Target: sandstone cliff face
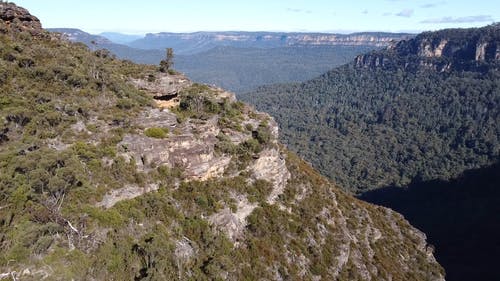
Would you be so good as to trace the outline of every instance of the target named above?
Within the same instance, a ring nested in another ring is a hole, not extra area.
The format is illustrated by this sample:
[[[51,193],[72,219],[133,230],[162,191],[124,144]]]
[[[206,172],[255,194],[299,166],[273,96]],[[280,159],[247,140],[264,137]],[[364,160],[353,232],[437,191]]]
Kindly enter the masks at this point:
[[[318,210],[317,217],[322,219],[311,230],[307,230],[306,240],[311,248],[331,248],[335,253],[335,261],[329,268],[329,277],[342,280],[347,268],[354,269],[361,280],[392,280],[393,276],[381,263],[380,247],[385,248],[386,243],[404,245],[409,239],[415,243],[412,249],[393,248],[398,257],[395,265],[402,274],[415,274],[414,263],[424,263],[433,266],[438,265],[432,254],[432,248],[427,245],[425,234],[413,228],[408,228],[408,224],[402,216],[388,209],[373,206],[350,199],[340,191],[332,189],[325,180],[321,185],[322,198],[327,204]],[[136,161],[139,169],[145,170],[162,165],[183,167],[185,181],[199,181],[227,177],[226,169],[234,156],[216,153],[217,137],[221,132],[225,133],[235,145],[252,138],[251,134],[220,128],[217,116],[202,122],[191,120],[182,124],[178,124],[174,113],[167,109],[153,109],[143,113],[136,121],[144,127],[161,126],[178,132],[161,141],[141,135],[127,135],[119,145],[124,148],[123,155]],[[260,123],[260,119],[265,116],[272,137],[271,141],[274,145],[256,154],[242,171],[249,174],[249,181],[260,180],[268,181],[272,187],[266,199],[267,204],[276,206],[291,217],[297,216],[298,207],[312,197],[317,196],[307,176],[300,170],[290,171],[290,163],[284,150],[277,147],[278,127],[274,120],[260,113],[256,114],[249,108],[241,123],[256,125]],[[206,219],[216,229],[226,234],[236,247],[244,247],[249,223],[247,219],[257,208],[262,207],[259,203],[249,201],[245,194],[232,192],[231,196],[236,202],[235,208],[223,208]],[[314,262],[309,258],[289,249],[286,257],[289,263],[296,264],[301,269],[301,278],[306,278],[308,269]],[[120,200],[131,199],[131,187],[126,187],[108,194],[100,205],[108,207],[117,202],[116,194],[122,194]],[[429,272],[419,272],[424,280],[444,280],[443,275],[429,268]],[[294,190],[299,188],[300,192],[288,202],[280,199],[287,188]],[[157,185],[141,189],[142,193],[137,193],[133,196],[138,196],[146,192],[152,192],[158,189]],[[227,97],[227,93],[223,91],[220,95]],[[158,95],[154,89],[151,95]],[[278,279],[284,278],[277,274]]]
[[[443,52],[443,50],[446,46],[448,42],[448,40],[444,39],[442,39],[437,46],[433,46],[431,41],[430,43],[429,40],[422,40],[418,49],[418,56],[425,57],[436,57],[438,58],[442,56]]]
[[[390,44],[395,41],[404,40],[410,38],[411,36],[406,34],[402,34],[383,35],[372,34],[366,33],[367,34],[359,33],[361,34],[338,35],[334,34],[328,35],[325,34],[321,35],[300,35],[288,36],[287,39],[290,45],[346,45],[348,46],[365,45],[377,47],[384,47]]]
[[[38,18],[30,14],[25,8],[19,7],[12,3],[5,3],[1,2],[0,5],[0,32],[5,33],[14,31],[15,32],[22,32],[24,31],[29,33],[32,35],[39,35],[43,33],[41,24]]]
[[[206,32],[184,33],[163,33],[146,34],[145,38],[134,41],[132,45],[139,48],[157,48],[167,43],[164,42],[179,42],[195,44],[201,46],[205,45],[209,46],[213,44],[218,45],[238,46],[239,45],[262,47],[280,47],[301,45],[320,46],[337,46],[341,45],[348,46],[364,46],[383,47],[388,45],[393,41],[398,41],[412,38],[413,34],[383,33],[374,32],[362,33],[342,34],[320,33],[289,33],[267,32]]]
[[[0,56],[0,64],[22,77],[7,77],[8,97],[1,107],[12,113],[3,119],[18,131],[18,136],[2,130],[0,147],[1,181],[10,196],[0,197],[0,278],[10,277],[17,280],[129,280],[342,280],[444,280],[443,270],[435,260],[423,234],[412,227],[396,212],[359,201],[337,188],[278,142],[278,126],[271,117],[237,101],[233,94],[220,89],[193,83],[183,76],[158,73],[153,67],[139,66],[109,58],[59,39],[42,37],[25,43],[0,34],[0,43],[15,51],[13,45],[21,44],[27,55],[52,48],[54,55],[37,61],[37,68],[51,83],[29,83],[29,94],[19,87],[14,95],[11,86],[20,81],[32,79],[33,71]],[[2,27],[32,16],[11,4],[1,3]],[[78,72],[83,78],[75,80],[62,79],[60,65],[68,61],[69,73]],[[21,120],[23,116],[38,118],[48,132],[38,131]],[[58,95],[47,95],[47,89],[53,84],[64,90]],[[37,107],[16,107],[25,98]],[[162,102],[174,95],[178,100],[167,105]],[[11,20],[12,10],[21,13]]]
[[[500,60],[499,52],[500,46],[500,25],[497,24],[474,30],[463,30],[457,29],[445,30],[433,33],[424,33],[419,35],[413,39],[401,41],[388,47],[385,51],[375,52],[358,56],[355,60],[355,66],[361,68],[378,68],[376,67],[415,69],[422,67],[439,71],[448,71],[454,69],[463,70],[478,69],[482,63],[498,64]],[[407,59],[397,61],[393,57],[403,57]]]

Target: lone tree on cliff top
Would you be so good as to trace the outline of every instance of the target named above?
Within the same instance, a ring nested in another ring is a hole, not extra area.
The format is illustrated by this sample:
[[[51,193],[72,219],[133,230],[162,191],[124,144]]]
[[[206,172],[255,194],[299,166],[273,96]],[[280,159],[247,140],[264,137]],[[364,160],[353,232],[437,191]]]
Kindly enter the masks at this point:
[[[174,56],[173,49],[171,48],[167,48],[166,51],[166,55],[165,59],[161,60],[160,63],[160,72],[164,72],[164,73],[169,71],[173,65],[174,64],[173,60]]]

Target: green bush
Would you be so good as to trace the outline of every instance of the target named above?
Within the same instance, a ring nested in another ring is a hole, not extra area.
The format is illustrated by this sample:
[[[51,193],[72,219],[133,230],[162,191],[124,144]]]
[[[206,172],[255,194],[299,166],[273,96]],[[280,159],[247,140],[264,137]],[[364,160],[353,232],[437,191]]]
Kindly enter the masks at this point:
[[[145,135],[149,137],[154,138],[162,139],[167,137],[169,132],[168,128],[164,128],[152,127],[154,128],[149,128],[145,130]]]
[[[271,138],[271,134],[268,126],[264,124],[260,124],[257,130],[253,131],[252,134],[255,139],[261,144],[266,144],[270,142]]]

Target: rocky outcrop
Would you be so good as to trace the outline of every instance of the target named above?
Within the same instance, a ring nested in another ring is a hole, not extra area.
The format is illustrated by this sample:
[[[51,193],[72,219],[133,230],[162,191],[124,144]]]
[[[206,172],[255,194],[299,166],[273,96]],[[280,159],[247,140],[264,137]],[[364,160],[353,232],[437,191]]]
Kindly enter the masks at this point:
[[[237,209],[233,212],[230,208],[225,208],[219,212],[213,215],[208,218],[209,222],[213,225],[218,229],[224,232],[232,242],[233,241],[237,247],[240,241],[244,240],[244,232],[247,225],[246,219],[258,205],[257,203],[250,203],[246,197],[242,195],[237,195],[239,196],[234,196],[237,201]]]
[[[500,46],[500,24],[496,24],[477,29],[454,29],[423,33],[412,39],[401,41],[390,46],[386,50],[380,51],[376,51],[356,57],[354,63],[355,67],[360,68],[383,68],[387,69],[400,68],[417,71],[422,68],[429,69],[433,69],[441,72],[455,70],[481,70],[482,64],[498,64],[500,60],[499,50]]]
[[[475,60],[478,61],[484,61],[486,58],[486,48],[488,44],[489,43],[478,43],[476,47]]]
[[[287,182],[290,177],[290,174],[286,166],[285,158],[280,153],[277,149],[266,149],[259,154],[258,158],[249,168],[253,177],[257,179],[261,179],[270,181],[273,186],[271,193],[268,198],[268,202],[271,204],[274,204],[278,196],[283,193],[286,186]]]
[[[368,54],[362,55],[357,56],[354,61],[354,65],[358,68],[376,68],[385,66],[390,60],[391,59],[387,57],[383,54],[377,53],[378,54],[373,53],[372,54]]]
[[[353,34],[309,34],[288,36],[287,39],[290,45],[336,45],[357,46],[364,45],[378,47],[384,47],[388,45],[392,42],[407,39],[413,36],[409,34],[394,34],[372,33],[355,33]]]
[[[278,135],[278,127],[275,121],[267,115],[246,110],[241,121],[242,126],[257,128],[264,119],[271,137],[270,145],[252,157],[243,173],[247,175],[250,183],[255,180],[264,180],[269,182],[272,187],[266,199],[267,204],[276,205],[278,209],[293,217],[298,214],[294,205],[299,206],[317,196],[317,192],[326,192],[321,199],[328,203],[317,211],[313,229],[304,229],[308,247],[321,252],[327,248],[336,255],[327,273],[333,278],[342,279],[346,271],[354,270],[360,280],[391,280],[399,278],[387,271],[381,263],[380,259],[393,259],[392,253],[381,253],[381,248],[385,248],[387,243],[396,246],[391,250],[398,254],[397,265],[400,274],[413,273],[417,271],[419,276],[425,276],[424,280],[440,281],[445,279],[435,268],[439,267],[432,253],[432,248],[427,245],[425,235],[416,229],[410,228],[404,218],[390,210],[381,208],[377,209],[369,205],[349,199],[339,191],[329,188],[326,181],[319,187],[314,187],[304,174],[290,172],[284,150],[280,149],[277,141]],[[119,145],[122,155],[126,158],[135,161],[139,170],[146,171],[158,166],[178,167],[182,168],[185,180],[205,180],[226,177],[237,176],[240,172],[227,174],[226,169],[230,165],[233,156],[215,152],[219,134],[224,134],[231,143],[238,145],[253,137],[250,132],[220,127],[218,115],[205,120],[189,119],[180,123],[172,110],[155,108],[145,111],[135,119],[135,125],[140,128],[139,133],[125,135]],[[231,208],[227,205],[206,218],[210,225],[227,236],[236,248],[245,247],[249,224],[248,218],[255,210],[264,207],[257,202],[249,202],[247,195],[233,192],[230,196],[235,204]],[[108,193],[98,205],[107,208],[112,206],[121,200],[133,198],[147,192],[154,191],[157,185],[144,187],[128,186]],[[197,245],[186,238],[176,241],[175,254],[180,264],[186,264],[196,257]],[[299,262],[304,279],[309,269],[314,263],[312,259],[288,249],[287,260]],[[167,137],[160,139],[149,137],[140,131],[151,127],[160,127],[169,130]],[[297,188],[295,195],[287,205],[280,196],[288,188]],[[421,257],[432,270],[427,273],[415,269],[414,265],[422,263],[416,256]],[[215,91],[213,98],[219,101],[233,97],[222,91]],[[440,49],[429,51],[428,55],[440,55],[446,44],[443,40]],[[156,87],[141,86],[143,90],[156,94]],[[414,242],[415,248],[403,247],[409,239]],[[180,92],[184,88],[180,87],[174,90]],[[277,279],[284,278],[276,272]],[[286,237],[282,243],[288,244]],[[374,63],[383,64],[383,60]],[[141,83],[135,83],[140,88]]]
[[[23,32],[27,32],[34,36],[38,36],[44,33],[40,22],[38,18],[32,15],[26,9],[17,6],[13,3],[0,2],[0,32],[3,33],[12,32],[16,33]]]
[[[204,124],[197,124],[189,123],[178,126],[175,115],[167,110],[162,111],[156,110],[152,110],[148,116],[142,116],[138,119],[143,126],[167,128],[170,132],[166,138],[162,139],[150,137],[142,134],[127,134],[119,145],[122,150],[122,155],[127,159],[133,159],[140,170],[147,171],[154,167],[164,165],[170,168],[178,167],[184,170],[185,177],[189,179],[204,180],[222,175],[231,158],[225,155],[216,156],[215,149],[215,145],[218,141],[216,137],[221,130],[217,127],[217,119],[213,118],[204,122]],[[160,118],[163,116],[163,121],[156,123],[154,118]]]
[[[132,185],[124,187],[119,189],[113,190],[105,195],[102,201],[99,202],[96,206],[100,207],[109,208],[113,206],[117,203],[121,201],[135,198],[149,192],[155,191],[159,188],[158,184],[150,184],[144,187]]]
[[[448,42],[448,40],[444,39],[442,39],[437,46],[433,46],[432,44],[433,43],[428,40],[422,40],[419,47],[418,52],[418,56],[431,58],[434,57],[438,58],[442,56],[443,52],[443,50]]]
[[[158,73],[156,76],[152,74],[146,78],[135,79],[131,79],[131,82],[138,88],[147,92],[154,97],[160,107],[169,108],[178,105],[179,101],[177,95],[179,94],[180,90],[189,86],[193,83],[182,75],[166,75],[162,73]]]

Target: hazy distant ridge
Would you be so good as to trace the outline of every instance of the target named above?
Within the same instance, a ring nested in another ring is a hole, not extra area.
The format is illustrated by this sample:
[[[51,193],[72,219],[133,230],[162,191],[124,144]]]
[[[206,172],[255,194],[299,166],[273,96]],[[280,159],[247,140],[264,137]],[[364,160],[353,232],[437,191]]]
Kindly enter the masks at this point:
[[[248,47],[263,48],[272,48],[303,45],[314,46],[335,46],[339,45],[350,46],[355,46],[364,45],[376,47],[381,47],[389,45],[391,41],[398,41],[413,37],[413,34],[403,33],[370,32],[346,34],[314,33],[290,33],[268,32],[248,32],[230,31],[228,32],[205,32],[183,33],[148,33],[144,38],[136,40],[130,43],[129,46],[144,49],[162,49],[166,47],[172,47],[179,54],[188,54],[195,53],[210,49],[216,46]]]

